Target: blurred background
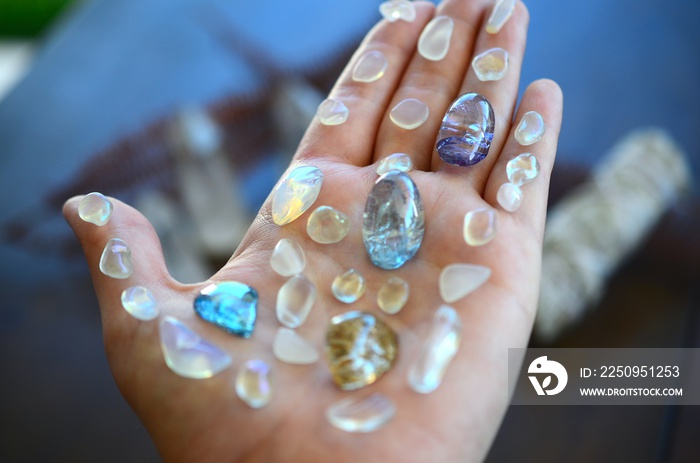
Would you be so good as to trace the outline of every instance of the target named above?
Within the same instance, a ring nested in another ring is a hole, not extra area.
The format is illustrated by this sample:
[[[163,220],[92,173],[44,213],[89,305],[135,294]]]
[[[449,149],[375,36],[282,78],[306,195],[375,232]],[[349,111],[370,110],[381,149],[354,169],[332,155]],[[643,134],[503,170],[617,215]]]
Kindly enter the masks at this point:
[[[159,461],[148,435],[115,388],[103,351],[98,308],[82,255],[59,210],[65,198],[97,190],[135,205],[154,223],[162,239],[170,271],[183,282],[203,280],[231,254],[247,225],[287,164],[309,120],[365,32],[379,19],[378,0],[257,0],[0,0],[0,349],[0,461],[142,462]],[[585,2],[530,0],[531,25],[521,87],[540,77],[556,79],[565,93],[564,123],[550,196],[550,216],[545,244],[542,302],[531,345],[565,347],[700,347],[700,204],[696,179],[700,168],[700,4],[694,0],[589,0]],[[550,461],[683,462],[700,460],[700,407],[510,407],[487,461]]]

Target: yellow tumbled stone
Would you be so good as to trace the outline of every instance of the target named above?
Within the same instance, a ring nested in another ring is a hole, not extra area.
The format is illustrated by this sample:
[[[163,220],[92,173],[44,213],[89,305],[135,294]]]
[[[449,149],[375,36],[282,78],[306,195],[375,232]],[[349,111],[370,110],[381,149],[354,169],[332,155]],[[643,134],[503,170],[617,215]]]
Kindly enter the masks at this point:
[[[339,242],[348,234],[351,225],[349,219],[345,214],[330,206],[320,206],[310,215],[307,224],[307,234],[315,241],[322,244],[330,244]]]
[[[496,216],[495,212],[491,207],[486,208],[480,208],[469,212],[465,215],[463,231],[463,235],[466,243],[471,246],[482,246],[494,239],[496,232]]]
[[[380,289],[377,294],[377,303],[381,310],[389,314],[396,314],[403,308],[407,301],[409,296],[409,284],[404,280],[398,277],[390,277],[384,285]]]
[[[366,289],[366,283],[364,278],[360,273],[353,269],[351,269],[340,275],[336,276],[332,283],[332,291],[334,295],[339,301],[350,304],[358,300],[364,293]]]

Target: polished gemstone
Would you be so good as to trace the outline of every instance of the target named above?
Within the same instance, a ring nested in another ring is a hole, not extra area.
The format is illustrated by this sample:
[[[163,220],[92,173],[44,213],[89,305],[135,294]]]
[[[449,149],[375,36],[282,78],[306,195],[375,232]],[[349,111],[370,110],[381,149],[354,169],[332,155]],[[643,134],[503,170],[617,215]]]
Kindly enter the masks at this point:
[[[202,338],[183,323],[171,316],[166,316],[160,323],[160,335],[161,347],[165,361],[169,368],[177,374],[184,377],[198,379],[209,378],[220,372],[229,366],[231,362],[231,357],[219,347]]]
[[[251,336],[255,327],[258,296],[256,290],[249,286],[239,282],[229,281],[209,285],[203,289],[194,301],[194,308],[197,314],[205,320],[233,334],[246,338]]]
[[[332,318],[326,333],[326,356],[333,380],[342,390],[354,390],[373,383],[391,368],[398,351],[398,338],[395,332],[384,322],[374,315],[366,312],[352,311]]]
[[[423,206],[417,186],[406,173],[395,171],[390,171],[379,178],[373,187],[366,203],[363,219],[363,242],[373,264],[384,269],[395,269],[400,267],[417,253],[421,245],[425,230]]]
[[[541,140],[545,132],[545,125],[542,116],[538,113],[534,111],[529,111],[524,114],[515,131],[515,137],[520,145],[527,146],[535,143]]]
[[[365,398],[359,399],[355,397],[349,397],[333,404],[326,409],[326,416],[329,422],[335,427],[346,432],[359,433],[366,433],[374,431],[380,428],[390,421],[395,415],[396,409],[392,401],[387,397],[379,393],[375,393]]]
[[[517,0],[496,0],[494,7],[486,25],[486,32],[490,34],[495,34],[499,32],[503,26],[512,15]]]
[[[240,399],[252,408],[257,409],[266,406],[271,400],[273,391],[270,375],[270,366],[262,360],[249,360],[240,367],[237,374],[235,385],[236,392]]]
[[[440,385],[447,370],[460,345],[461,335],[461,321],[456,311],[451,306],[443,305],[436,311],[432,324],[416,358],[412,360],[408,375],[408,382],[411,388],[417,392],[426,394],[434,391]]]
[[[159,310],[157,302],[150,290],[142,286],[133,286],[124,290],[121,295],[121,299],[122,305],[126,311],[134,317],[140,320],[147,321],[155,319],[159,314]]]
[[[289,279],[286,283],[282,285],[278,292],[276,304],[276,312],[279,322],[290,328],[297,328],[305,321],[316,299],[316,286],[303,275],[296,275]]]
[[[392,170],[397,170],[403,172],[409,172],[412,170],[413,166],[411,158],[408,154],[402,153],[393,153],[379,162],[376,172],[380,176]]]
[[[290,223],[301,215],[311,207],[317,198],[323,182],[323,174],[319,169],[313,166],[300,166],[295,168],[290,172],[286,176],[277,186],[273,192],[272,199],[272,213],[273,221],[278,225],[284,225]]]
[[[497,200],[503,209],[509,212],[515,212],[520,206],[522,202],[522,191],[519,186],[509,182],[501,185],[497,193]]]
[[[393,123],[399,127],[408,130],[412,130],[417,128],[423,124],[427,119],[429,114],[429,110],[426,104],[419,100],[412,98],[401,100],[390,112],[390,118]]]
[[[307,224],[307,232],[310,238],[318,243],[325,244],[330,244],[339,242],[349,233],[351,224],[349,218],[345,214],[330,206],[320,206],[310,215]]]
[[[303,249],[294,241],[290,239],[284,238],[278,242],[273,250],[270,260],[270,264],[274,271],[280,275],[285,277],[292,276],[302,273],[306,265],[305,255]]]
[[[365,53],[359,58],[353,69],[352,78],[354,81],[367,83],[376,81],[383,76],[388,66],[388,61],[385,55],[380,50],[373,50]]]
[[[416,15],[416,11],[412,2],[405,0],[392,0],[381,3],[379,7],[379,11],[386,20],[390,22],[395,22],[398,20],[403,20],[409,22],[415,21]]]
[[[92,192],[83,197],[79,205],[78,210],[79,217],[83,220],[94,224],[98,226],[104,226],[110,219],[112,214],[113,208],[112,202],[99,192]]]
[[[110,277],[117,279],[125,279],[130,277],[133,272],[133,267],[130,248],[124,241],[118,238],[112,238],[106,244],[100,259],[99,268],[102,273]]]
[[[472,67],[478,79],[482,81],[498,81],[504,77],[508,68],[508,52],[501,48],[492,48],[474,57],[472,61]]]
[[[474,165],[484,159],[488,154],[494,134],[495,120],[493,108],[486,98],[476,93],[467,93],[457,98],[448,109],[443,119],[437,139],[436,148],[440,157],[444,162],[460,166]]]
[[[421,33],[418,44],[418,50],[421,56],[429,60],[436,61],[442,60],[448,53],[450,42],[454,27],[454,23],[451,17],[445,16],[437,16],[429,22]]]
[[[521,186],[535,179],[539,173],[539,165],[536,157],[529,153],[523,153],[510,160],[507,164],[506,169],[507,177],[510,183]]]
[[[439,288],[442,299],[447,303],[452,303],[461,299],[480,287],[487,281],[491,274],[491,270],[487,267],[473,264],[452,264],[445,267],[441,272],[439,280]]]
[[[286,363],[302,365],[313,364],[319,360],[319,355],[316,349],[306,340],[300,336],[292,329],[280,327],[276,334],[273,345],[273,353],[278,360]]]
[[[316,115],[321,123],[328,126],[331,126],[343,124],[347,119],[349,115],[349,110],[342,102],[332,99],[326,99],[318,107]]]
[[[496,213],[491,207],[474,209],[466,214],[464,220],[463,235],[466,243],[471,246],[481,246],[487,244],[495,237],[496,231]]]
[[[349,304],[356,301],[365,293],[366,287],[366,283],[364,278],[358,271],[351,269],[346,272],[335,277],[332,283],[332,291],[335,297],[340,301]]]
[[[403,308],[407,301],[410,293],[409,284],[404,280],[398,277],[390,277],[384,285],[379,290],[377,294],[377,303],[381,310],[388,314],[396,314]]]

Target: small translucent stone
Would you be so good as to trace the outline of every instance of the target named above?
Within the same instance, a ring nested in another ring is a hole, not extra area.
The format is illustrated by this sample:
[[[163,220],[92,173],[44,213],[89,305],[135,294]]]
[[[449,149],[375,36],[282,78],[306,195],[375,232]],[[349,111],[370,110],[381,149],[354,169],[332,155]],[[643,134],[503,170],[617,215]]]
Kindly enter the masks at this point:
[[[432,392],[441,384],[446,371],[459,347],[461,338],[461,321],[456,311],[451,306],[443,305],[437,310],[428,334],[417,356],[409,367],[408,382],[411,388],[417,392],[425,394]]]
[[[373,82],[381,78],[384,74],[388,66],[388,60],[382,52],[378,50],[373,50],[367,52],[360,57],[353,69],[352,76],[352,80],[359,82]]]
[[[198,379],[209,378],[220,372],[229,366],[231,362],[231,357],[219,347],[205,340],[177,319],[171,316],[166,316],[160,323],[160,330],[161,346],[165,361],[169,368],[177,374],[184,377]]]
[[[390,277],[384,285],[380,289],[377,294],[377,303],[381,310],[388,314],[396,314],[403,308],[407,301],[410,293],[409,284],[404,280],[398,277]]]
[[[316,299],[316,286],[303,275],[298,275],[291,278],[282,286],[278,292],[276,304],[276,312],[279,322],[290,328],[297,328],[305,321]]]
[[[99,192],[93,192],[86,195],[80,202],[78,210],[79,217],[83,220],[94,224],[98,226],[103,226],[110,220],[113,208],[112,202]]]
[[[416,15],[416,11],[412,2],[405,0],[394,0],[381,3],[379,7],[379,11],[386,20],[390,22],[394,22],[398,20],[403,20],[409,22],[415,21]]]
[[[519,186],[509,182],[501,185],[497,193],[497,200],[503,209],[509,212],[514,212],[520,207],[522,200],[522,192]]]
[[[307,224],[307,232],[310,238],[318,243],[325,244],[330,244],[339,242],[349,233],[351,224],[349,218],[343,213],[329,206],[320,206],[310,215]]]
[[[392,170],[397,170],[401,172],[410,172],[413,167],[411,158],[408,154],[402,153],[394,153],[381,160],[377,168],[376,173],[380,176]]]
[[[294,240],[283,238],[277,244],[273,250],[270,260],[270,264],[274,271],[280,275],[286,277],[293,276],[302,273],[306,264],[305,255],[302,248]]]
[[[523,153],[510,160],[507,164],[506,169],[507,177],[510,183],[521,186],[535,179],[539,173],[539,165],[536,157],[529,153]]]
[[[240,367],[236,378],[235,387],[236,392],[240,399],[252,408],[257,409],[261,408],[267,405],[271,400],[273,391],[270,379],[270,368],[268,364],[261,360],[249,360]]]
[[[323,174],[319,169],[313,166],[300,166],[293,169],[278,185],[273,192],[271,209],[273,220],[276,224],[281,226],[290,223],[301,215],[313,205],[317,198],[323,183]]]
[[[130,277],[133,272],[133,267],[131,257],[131,252],[127,244],[122,240],[118,238],[112,238],[106,244],[100,259],[99,268],[102,273],[110,277],[117,279],[125,279]]]
[[[394,404],[389,398],[379,393],[376,393],[362,399],[352,397],[344,399],[328,407],[326,411],[326,416],[329,422],[335,427],[341,430],[354,433],[358,432],[363,433],[371,432],[380,428],[390,421],[394,417],[396,410]]]
[[[401,101],[390,111],[390,118],[394,124],[401,128],[408,130],[412,130],[422,125],[427,119],[429,114],[429,110],[426,104],[419,100],[413,98],[409,98]]]
[[[471,264],[452,264],[445,267],[441,272],[439,280],[439,288],[442,299],[447,303],[453,303],[466,296],[483,285],[490,277],[491,271],[488,267]]]
[[[498,81],[504,77],[508,68],[508,52],[501,48],[492,48],[474,57],[472,63],[472,67],[478,79],[482,81]]]
[[[342,102],[331,99],[326,99],[318,107],[316,115],[321,123],[328,126],[331,126],[343,124],[347,119],[349,115],[349,110]]]
[[[122,305],[126,311],[134,317],[140,320],[147,321],[155,319],[159,314],[159,310],[157,302],[150,290],[142,286],[134,286],[126,289],[122,292],[121,297]]]
[[[247,338],[252,335],[257,317],[257,307],[258,295],[256,290],[246,284],[234,281],[228,281],[209,285],[200,291],[199,295],[194,299],[194,310],[202,319],[219,327],[232,334]]]
[[[316,363],[319,359],[319,355],[316,349],[310,343],[300,336],[294,330],[287,328],[279,328],[275,337],[273,345],[273,352],[276,358],[281,361],[286,363],[303,365]]]
[[[418,51],[424,58],[434,61],[440,61],[447,55],[454,26],[453,20],[447,16],[437,16],[429,22],[421,33],[418,44]]]
[[[515,137],[520,145],[527,146],[535,143],[541,140],[545,132],[545,125],[542,116],[538,113],[534,111],[529,111],[524,114],[515,131]]]
[[[349,304],[358,300],[364,293],[366,289],[366,283],[364,278],[360,273],[353,269],[351,269],[340,275],[336,276],[332,283],[332,291],[335,297],[340,301]]]
[[[488,155],[495,130],[495,120],[494,111],[490,103],[484,96],[474,93],[467,93],[457,98],[448,109],[442,121],[436,144],[436,148],[441,159],[447,163],[460,166],[474,165],[484,159]]]
[[[497,0],[486,25],[486,32],[490,34],[495,34],[499,32],[503,26],[512,15],[517,0]]]
[[[496,231],[496,212],[491,208],[480,208],[469,212],[465,215],[463,231],[464,238],[466,243],[471,246],[481,246],[487,244],[495,237]]]

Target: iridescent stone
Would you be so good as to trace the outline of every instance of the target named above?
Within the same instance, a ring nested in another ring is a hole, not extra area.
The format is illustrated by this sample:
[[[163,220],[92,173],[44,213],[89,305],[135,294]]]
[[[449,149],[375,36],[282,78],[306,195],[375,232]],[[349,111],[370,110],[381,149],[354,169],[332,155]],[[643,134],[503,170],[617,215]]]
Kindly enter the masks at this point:
[[[436,148],[442,160],[447,163],[460,166],[474,165],[484,159],[488,154],[494,134],[495,121],[493,108],[486,98],[476,93],[467,93],[457,98],[448,109],[442,121],[436,144]]]
[[[506,172],[509,182],[519,186],[521,186],[535,179],[539,173],[539,164],[535,156],[530,153],[523,153],[510,160],[507,164],[506,168]]]
[[[495,237],[496,231],[496,213],[491,207],[481,208],[468,212],[465,216],[464,220],[463,235],[466,243],[471,246],[481,246],[487,244]]]
[[[276,334],[273,345],[273,353],[278,360],[286,363],[302,365],[313,364],[319,360],[319,355],[316,349],[306,340],[300,336],[292,329],[280,327]]]
[[[249,360],[240,367],[236,378],[235,387],[236,392],[239,398],[252,408],[257,409],[261,408],[267,405],[271,400],[273,391],[270,379],[270,368],[268,364],[261,360]]]
[[[100,259],[99,266],[101,272],[110,277],[117,279],[125,279],[130,277],[133,272],[133,266],[131,258],[131,251],[127,244],[122,240],[118,238],[112,238],[106,244]]]
[[[373,264],[384,269],[395,269],[400,267],[417,253],[421,245],[424,234],[424,211],[418,188],[406,173],[393,170],[382,175],[376,182],[369,195],[364,211],[362,232],[364,245]]]
[[[409,368],[408,379],[409,386],[417,392],[425,394],[432,392],[441,384],[446,371],[459,347],[461,338],[461,321],[456,311],[451,306],[443,305],[436,312],[428,334],[418,354]]]
[[[245,284],[233,281],[212,284],[204,288],[194,300],[194,309],[201,318],[223,329],[228,332],[248,339],[252,334],[255,326],[256,318],[258,295],[255,289]]]
[[[332,99],[326,99],[318,107],[316,115],[321,123],[328,126],[340,125],[346,121],[349,115],[348,108],[340,101]]]
[[[134,317],[140,320],[147,321],[155,319],[159,314],[159,310],[157,302],[150,290],[142,286],[134,286],[126,289],[122,292],[121,297],[122,305],[127,312]]]
[[[508,52],[501,48],[492,48],[474,57],[472,61],[472,67],[478,79],[482,81],[498,81],[504,77],[508,68]]]
[[[522,191],[519,186],[509,182],[501,185],[497,193],[497,200],[503,209],[509,212],[515,212],[520,206],[522,202]]]
[[[376,393],[362,399],[351,397],[347,398],[333,404],[326,409],[326,416],[329,422],[335,427],[346,432],[358,433],[366,433],[374,431],[380,428],[390,421],[395,415],[396,409],[392,401],[387,397],[378,393]]]
[[[231,357],[219,347],[203,339],[183,323],[171,316],[166,316],[160,323],[160,335],[161,347],[165,361],[169,368],[178,375],[189,378],[200,379],[211,377],[228,367],[231,362]]]
[[[403,20],[407,22],[413,22],[416,17],[416,11],[412,2],[405,0],[394,0],[380,3],[379,10],[383,17],[389,22],[394,22],[398,20]]]
[[[429,113],[429,109],[426,104],[419,100],[412,98],[401,100],[390,112],[390,118],[393,123],[399,127],[408,130],[412,130],[422,125],[427,120]]]
[[[313,166],[300,166],[293,169],[278,185],[273,192],[271,209],[273,220],[277,225],[284,225],[293,221],[311,207],[317,198],[323,182],[323,174],[319,169]]]
[[[373,383],[391,368],[398,351],[398,338],[395,332],[384,322],[374,315],[366,312],[353,311],[333,317],[330,322],[326,334],[326,357],[333,380],[342,390],[354,390]]]
[[[429,60],[436,61],[440,61],[447,55],[454,26],[452,18],[445,16],[437,16],[429,22],[421,33],[418,44],[418,50],[421,56]]]
[[[290,328],[297,328],[305,321],[316,299],[316,286],[303,275],[298,275],[291,278],[282,286],[278,292],[276,304],[276,312],[279,322]]]
[[[377,294],[377,303],[381,310],[388,314],[397,314],[404,306],[408,299],[410,291],[409,284],[404,280],[398,277],[390,277],[384,285],[379,290]]]
[[[392,170],[397,170],[403,172],[409,172],[412,170],[413,166],[411,158],[408,154],[402,153],[393,153],[379,162],[376,172],[380,176]]]
[[[515,131],[515,137],[520,145],[527,146],[535,143],[541,140],[545,132],[545,125],[542,116],[538,113],[534,111],[529,111],[524,114]]]
[[[349,233],[351,224],[349,218],[345,214],[330,206],[320,206],[310,215],[307,224],[307,232],[310,238],[318,243],[325,244],[330,244],[339,242]]]
[[[366,289],[366,283],[364,278],[360,273],[353,269],[351,269],[346,272],[335,277],[332,283],[332,291],[335,297],[340,301],[349,304],[358,300],[364,293]]]
[[[388,66],[388,61],[385,55],[380,50],[373,50],[365,53],[359,58],[353,69],[352,78],[354,81],[367,83],[376,81],[383,76]]]
[[[488,267],[472,264],[452,264],[445,267],[441,272],[439,280],[439,288],[442,299],[447,303],[453,303],[466,296],[483,285],[490,277],[491,271]]]
[[[81,201],[78,208],[79,217],[83,220],[94,224],[98,226],[103,226],[110,220],[113,209],[112,202],[99,192],[93,192],[86,195]]]
[[[305,255],[302,248],[294,240],[283,238],[278,242],[273,250],[270,260],[270,264],[274,271],[280,275],[286,277],[293,276],[302,273],[306,264]]]
[[[517,0],[497,0],[486,25],[486,32],[490,34],[495,34],[499,32],[503,26],[512,15]]]

